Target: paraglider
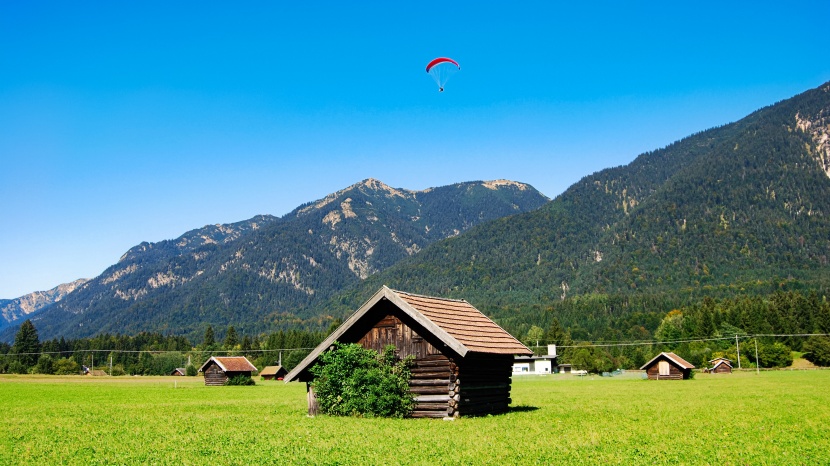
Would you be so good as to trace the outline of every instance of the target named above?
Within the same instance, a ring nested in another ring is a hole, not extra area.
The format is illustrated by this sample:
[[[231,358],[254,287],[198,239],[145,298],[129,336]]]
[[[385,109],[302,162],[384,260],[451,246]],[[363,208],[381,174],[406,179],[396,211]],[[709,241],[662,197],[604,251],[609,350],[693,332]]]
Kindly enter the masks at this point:
[[[449,78],[456,72],[460,70],[460,65],[453,59],[445,57],[439,57],[430,61],[426,67],[426,72],[432,76],[439,88],[439,92],[443,92],[444,86]]]

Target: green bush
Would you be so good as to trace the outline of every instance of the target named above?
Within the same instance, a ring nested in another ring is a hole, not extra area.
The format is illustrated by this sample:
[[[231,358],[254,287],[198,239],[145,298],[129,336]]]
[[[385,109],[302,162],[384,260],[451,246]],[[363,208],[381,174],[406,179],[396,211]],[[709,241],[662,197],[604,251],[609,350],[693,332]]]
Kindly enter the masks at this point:
[[[225,383],[225,385],[230,386],[246,386],[255,385],[255,381],[251,377],[244,375],[238,375],[228,379]]]
[[[416,404],[409,390],[410,367],[413,357],[402,360],[396,357],[394,346],[387,346],[382,354],[355,344],[342,345],[336,342],[334,349],[321,355],[317,364],[309,370],[315,378],[312,383],[321,411],[329,415],[354,416],[403,417],[409,415]]]
[[[771,344],[759,344],[758,349],[758,362],[760,366],[764,368],[779,367],[787,367],[791,365],[793,361],[791,349],[782,343],[778,342],[775,342]]]
[[[53,359],[50,355],[43,354],[39,358],[35,367],[35,371],[40,374],[54,374]]]
[[[803,344],[803,350],[805,351],[804,358],[818,366],[830,366],[830,338],[824,337],[818,337],[812,336]]]
[[[61,358],[54,362],[53,365],[54,373],[60,375],[78,375],[80,372],[80,367],[77,362],[72,359],[66,358]]]
[[[9,364],[8,368],[8,372],[14,374],[24,374],[28,373],[27,367],[19,360],[15,359]]]
[[[198,371],[196,367],[191,364],[189,364],[186,368],[186,376],[193,377],[198,375]]]

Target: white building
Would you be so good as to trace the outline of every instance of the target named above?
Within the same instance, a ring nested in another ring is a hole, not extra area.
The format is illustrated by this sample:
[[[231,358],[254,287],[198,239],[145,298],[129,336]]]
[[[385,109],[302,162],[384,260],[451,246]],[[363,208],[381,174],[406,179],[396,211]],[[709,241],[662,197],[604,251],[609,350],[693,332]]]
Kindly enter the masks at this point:
[[[548,345],[548,354],[540,356],[518,356],[514,359],[513,370],[513,375],[532,374],[540,375],[541,374],[552,374],[557,366],[557,362],[556,345]]]

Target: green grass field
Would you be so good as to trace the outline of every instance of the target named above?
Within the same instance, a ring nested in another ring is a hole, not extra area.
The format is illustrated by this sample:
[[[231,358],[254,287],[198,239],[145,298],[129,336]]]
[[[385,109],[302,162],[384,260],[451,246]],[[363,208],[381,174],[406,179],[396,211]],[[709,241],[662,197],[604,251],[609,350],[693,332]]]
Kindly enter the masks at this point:
[[[690,381],[645,381],[636,373],[619,377],[527,376],[513,379],[513,410],[505,415],[451,421],[306,417],[305,384],[258,381],[254,387],[204,387],[200,378],[149,377],[98,378],[0,375],[0,398],[4,412],[0,424],[0,464],[479,464],[830,464],[830,371],[811,370],[716,375],[700,374]]]

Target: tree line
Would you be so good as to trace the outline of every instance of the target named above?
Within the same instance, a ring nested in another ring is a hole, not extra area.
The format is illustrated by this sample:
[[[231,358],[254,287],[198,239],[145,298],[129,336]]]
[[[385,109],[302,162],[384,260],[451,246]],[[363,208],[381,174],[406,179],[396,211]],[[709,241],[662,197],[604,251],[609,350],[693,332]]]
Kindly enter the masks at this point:
[[[226,329],[220,340],[212,326],[208,326],[200,344],[194,345],[184,336],[145,332],[130,336],[125,335],[101,334],[90,338],[70,339],[64,338],[40,341],[37,330],[31,320],[25,320],[16,334],[14,344],[0,343],[0,373],[32,373],[66,375],[81,374],[94,369],[104,370],[108,375],[169,375],[178,368],[185,368],[188,375],[196,375],[199,367],[212,356],[234,355],[247,357],[259,369],[269,365],[281,364],[289,370],[297,364],[324,339],[329,331],[285,330],[252,336],[245,334],[240,335],[232,325]]]
[[[815,292],[803,293],[790,291],[775,293],[766,297],[744,296],[717,299],[708,297],[698,302],[674,307],[667,311],[648,312],[638,301],[609,296],[580,297],[536,313],[537,321],[544,325],[512,322],[515,327],[527,329],[518,333],[525,344],[544,354],[546,348],[537,345],[555,344],[562,347],[560,362],[572,363],[577,368],[597,372],[611,371],[618,368],[637,369],[661,351],[673,351],[699,368],[707,367],[709,361],[717,357],[726,357],[742,367],[786,367],[792,363],[792,352],[801,353],[804,358],[819,366],[830,366],[830,304],[825,296],[820,296]],[[572,324],[562,325],[561,320]]]

